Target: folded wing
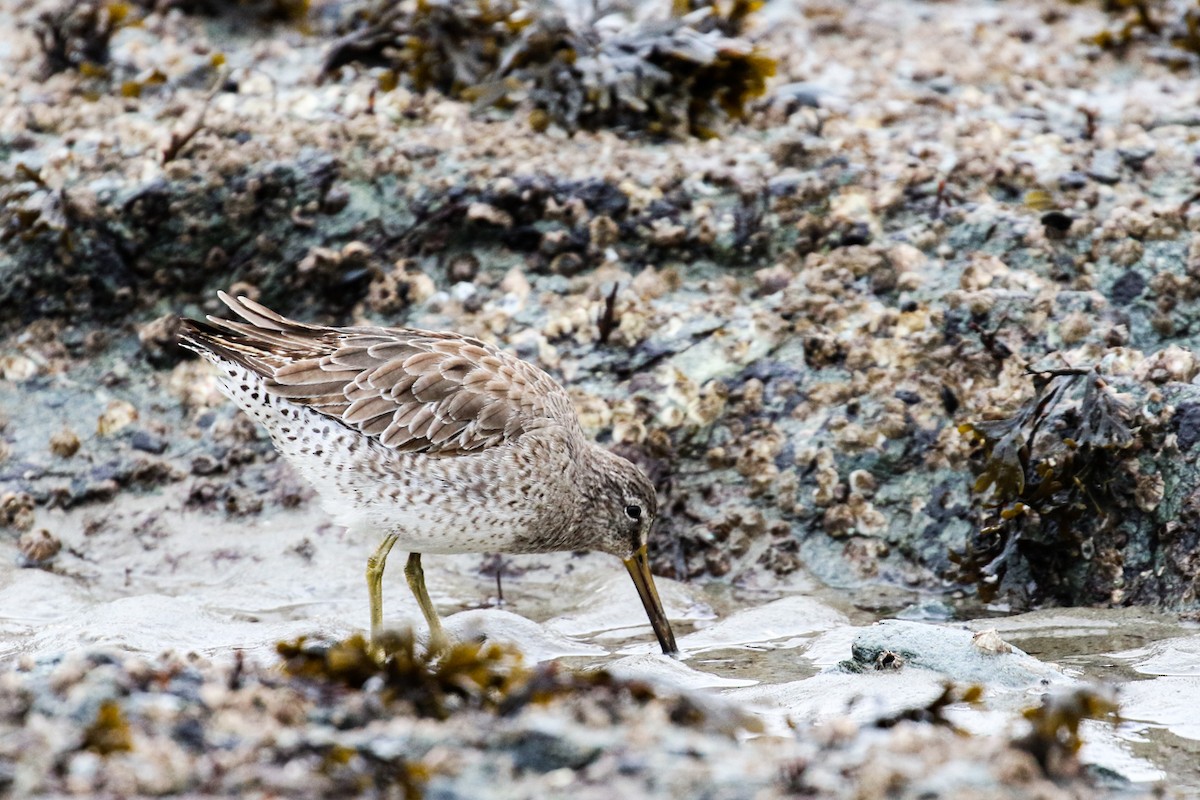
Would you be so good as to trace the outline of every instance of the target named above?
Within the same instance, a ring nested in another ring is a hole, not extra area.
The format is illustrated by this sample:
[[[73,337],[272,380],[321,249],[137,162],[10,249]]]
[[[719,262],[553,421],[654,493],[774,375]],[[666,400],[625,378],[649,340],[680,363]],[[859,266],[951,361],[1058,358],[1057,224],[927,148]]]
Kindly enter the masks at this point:
[[[180,336],[182,343],[203,355],[231,360],[263,377],[268,392],[314,410],[374,438],[395,451],[450,455],[483,450],[516,438],[528,431],[550,425],[579,426],[566,391],[542,370],[479,340],[452,333],[402,329],[324,327],[292,321],[245,297],[233,298],[221,292],[220,297],[243,321],[231,321],[210,317],[207,322],[184,320]]]

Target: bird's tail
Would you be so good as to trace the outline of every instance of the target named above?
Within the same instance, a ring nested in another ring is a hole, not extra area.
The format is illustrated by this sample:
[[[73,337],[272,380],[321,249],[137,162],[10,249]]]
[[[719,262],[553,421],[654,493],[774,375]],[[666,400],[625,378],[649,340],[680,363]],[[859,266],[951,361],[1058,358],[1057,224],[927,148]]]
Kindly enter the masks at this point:
[[[321,352],[313,346],[327,329],[289,319],[244,296],[234,298],[222,291],[217,293],[222,302],[244,321],[227,320],[209,315],[206,320],[182,319],[178,339],[180,345],[219,365],[221,361],[232,362],[262,376],[270,377],[281,360],[310,357]]]

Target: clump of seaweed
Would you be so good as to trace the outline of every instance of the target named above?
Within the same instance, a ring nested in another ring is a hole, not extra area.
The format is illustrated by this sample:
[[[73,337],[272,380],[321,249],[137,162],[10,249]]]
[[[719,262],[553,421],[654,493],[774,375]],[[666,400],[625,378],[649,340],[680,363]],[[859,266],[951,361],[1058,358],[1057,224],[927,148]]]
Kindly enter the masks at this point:
[[[951,555],[960,578],[977,584],[983,600],[992,599],[1016,552],[1021,551],[1041,591],[1052,591],[1069,577],[1071,567],[1090,556],[1091,539],[1101,530],[1117,524],[1121,509],[1132,504],[1137,479],[1123,464],[1136,453],[1139,440],[1131,423],[1132,412],[1095,369],[1067,369],[1034,372],[1035,394],[1009,419],[964,423],[958,430],[979,445],[980,464],[974,486],[984,511],[983,524],[964,552]]]
[[[943,684],[943,692],[923,707],[909,708],[877,719],[873,725],[878,728],[889,729],[902,722],[911,722],[924,723],[948,728],[958,734],[967,736],[968,732],[955,725],[945,714],[946,710],[955,704],[964,703],[977,706],[982,700],[984,691],[982,685],[974,684],[962,687],[948,681]]]
[[[416,91],[434,89],[451,96],[461,96],[489,80],[499,67],[503,54],[533,22],[534,16],[521,0],[505,0],[458,3],[451,0],[420,0],[415,3],[377,3],[356,18],[355,29],[334,43],[325,57],[323,73],[329,75],[348,63],[387,68],[391,72],[381,80],[381,88],[389,89],[403,76]]]
[[[1031,732],[1016,740],[1016,746],[1032,754],[1047,776],[1070,774],[1077,765],[1075,757],[1083,743],[1078,731],[1082,722],[1087,719],[1108,721],[1114,724],[1119,721],[1117,700],[1113,689],[1101,686],[1084,686],[1047,694],[1040,705],[1026,709],[1022,714],[1031,725]]]
[[[133,749],[130,727],[117,703],[112,700],[106,700],[100,704],[95,721],[84,731],[83,747],[104,756],[119,752],[127,752]]]
[[[762,48],[738,36],[758,2],[678,4],[668,20],[642,24],[611,32],[586,21],[573,21],[553,5],[510,0],[457,3],[446,0],[420,0],[415,3],[380,3],[358,18],[355,28],[336,42],[327,54],[323,70],[328,76],[349,63],[386,68],[379,87],[386,90],[403,81],[420,92],[431,88],[475,103],[478,108],[525,106],[536,131],[556,124],[568,130],[608,128],[670,136],[715,136],[725,119],[744,120],[749,100],[761,96],[776,64]]]
[[[0,244],[16,238],[23,242],[30,242],[42,236],[57,236],[64,233],[66,226],[61,207],[60,197],[45,181],[39,172],[18,161],[10,171],[0,175],[0,206],[9,211],[6,219],[0,225]]]
[[[1181,0],[1153,3],[1148,0],[1105,0],[1104,8],[1118,18],[1115,26],[1103,30],[1091,37],[1091,41],[1104,49],[1123,52],[1136,41],[1143,40],[1170,43],[1178,52],[1178,58],[1171,61],[1181,61],[1193,66],[1200,62],[1200,7],[1194,2],[1185,2]]]
[[[374,655],[367,642],[360,634],[336,643],[310,643],[303,637],[293,642],[281,642],[277,647],[287,671],[295,676],[342,685],[352,689],[361,689],[372,677],[381,679],[384,700],[410,705],[419,716],[444,719],[460,708],[496,709],[503,699],[528,678],[529,670],[522,665],[520,653],[512,647],[494,643],[488,644],[469,642],[455,644],[439,658],[429,658],[418,645],[411,631],[391,635],[384,644],[385,657]]]
[[[118,30],[135,22],[132,5],[121,0],[86,0],[78,3],[72,2],[46,10],[39,14],[34,25],[34,31],[43,54],[44,72],[49,75],[74,69],[87,77],[105,77],[110,55],[110,41]]]
[[[764,4],[764,0],[672,0],[672,14],[676,17],[691,17],[697,29],[702,31],[717,30],[728,36],[739,36],[744,34],[752,17]]]
[[[531,84],[528,94],[535,108],[529,117],[535,129],[548,127],[550,120],[566,128],[644,130],[654,135],[716,137],[723,119],[744,120],[748,101],[765,93],[766,79],[774,74],[775,62],[756,46],[744,40],[725,36],[716,30],[701,32],[678,17],[665,29],[655,31],[635,30],[609,38],[578,36],[551,61],[526,68]]]
[[[387,634],[382,642],[384,655],[376,654],[360,634],[340,642],[312,642],[303,637],[291,642],[281,642],[276,646],[288,674],[323,684],[363,691],[369,681],[377,681],[379,694],[386,704],[403,704],[419,716],[444,719],[461,710],[483,710],[505,715],[516,713],[530,703],[542,703],[576,692],[595,689],[625,695],[642,704],[656,696],[647,684],[635,681],[621,681],[602,671],[580,672],[562,669],[553,663],[532,668],[525,666],[519,650],[508,644],[471,641],[455,643],[448,650],[433,656],[419,647],[411,630]]]

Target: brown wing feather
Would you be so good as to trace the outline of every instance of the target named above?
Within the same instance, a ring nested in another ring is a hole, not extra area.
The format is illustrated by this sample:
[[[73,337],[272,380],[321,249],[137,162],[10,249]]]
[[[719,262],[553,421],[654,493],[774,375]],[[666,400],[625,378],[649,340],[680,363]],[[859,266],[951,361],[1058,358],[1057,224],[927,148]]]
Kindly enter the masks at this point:
[[[245,297],[233,298],[221,292],[220,299],[244,321],[230,321],[209,317],[207,324],[186,320],[182,338],[189,347],[235,361],[263,377],[270,393],[307,406],[400,451],[448,455],[483,450],[547,425],[579,426],[569,399],[562,387],[541,370],[481,341],[449,332],[372,328],[332,328],[294,322]]]

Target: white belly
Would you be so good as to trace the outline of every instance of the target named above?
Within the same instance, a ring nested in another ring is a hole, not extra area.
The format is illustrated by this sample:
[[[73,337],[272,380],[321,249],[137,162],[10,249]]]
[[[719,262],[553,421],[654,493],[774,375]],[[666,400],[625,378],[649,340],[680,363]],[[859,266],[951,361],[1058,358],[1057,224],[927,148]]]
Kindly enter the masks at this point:
[[[531,479],[513,479],[519,469],[505,463],[502,446],[478,454],[432,457],[422,454],[396,453],[372,439],[306,407],[267,394],[258,375],[222,364],[226,371],[222,390],[268,430],[277,449],[296,471],[313,485],[325,510],[342,526],[378,535],[397,534],[397,547],[412,552],[441,554],[475,552],[523,552],[556,550],[555,541],[543,538],[532,546],[530,533],[540,520],[561,516],[561,510],[550,507],[549,499],[557,493]]]

